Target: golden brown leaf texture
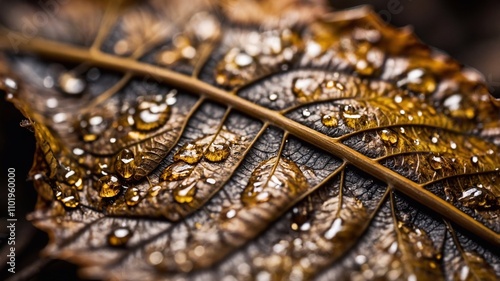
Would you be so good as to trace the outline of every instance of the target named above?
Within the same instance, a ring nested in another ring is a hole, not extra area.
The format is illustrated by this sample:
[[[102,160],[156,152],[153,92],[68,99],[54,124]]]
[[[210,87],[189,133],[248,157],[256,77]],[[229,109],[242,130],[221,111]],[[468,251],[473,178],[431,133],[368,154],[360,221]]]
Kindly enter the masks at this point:
[[[366,7],[334,12],[317,1],[148,1],[60,1],[48,8],[20,1],[2,15],[0,45],[2,49],[1,88],[22,113],[32,121],[38,149],[30,176],[40,197],[30,219],[53,238],[43,254],[77,263],[86,277],[119,280],[495,280],[500,274],[499,244],[500,218],[500,107],[488,92],[481,75],[421,43],[408,29],[396,29],[386,25]],[[36,30],[29,34],[21,19],[32,18]]]

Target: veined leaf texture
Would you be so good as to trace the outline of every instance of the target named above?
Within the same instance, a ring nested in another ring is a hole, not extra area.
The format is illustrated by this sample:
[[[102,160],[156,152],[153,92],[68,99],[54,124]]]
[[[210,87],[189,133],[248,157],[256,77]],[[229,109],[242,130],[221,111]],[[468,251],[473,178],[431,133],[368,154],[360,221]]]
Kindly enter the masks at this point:
[[[410,29],[390,27],[366,6],[338,12],[319,1],[179,1],[61,1],[35,37],[28,35],[19,16],[40,17],[37,7],[21,1],[2,14],[3,26],[0,30],[0,85],[9,100],[28,118],[38,144],[30,177],[38,193],[38,203],[28,219],[51,236],[43,255],[78,264],[84,277],[115,280],[495,280],[500,277],[500,258],[496,250],[500,245],[500,102],[491,96],[482,75],[420,42]]]

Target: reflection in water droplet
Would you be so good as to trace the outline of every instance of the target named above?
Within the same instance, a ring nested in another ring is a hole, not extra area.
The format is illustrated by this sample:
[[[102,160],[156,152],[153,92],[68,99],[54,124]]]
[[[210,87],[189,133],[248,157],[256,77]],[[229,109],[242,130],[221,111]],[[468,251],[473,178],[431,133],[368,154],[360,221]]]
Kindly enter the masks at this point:
[[[478,156],[472,156],[471,159],[471,163],[474,164],[478,164],[479,163],[479,159]]]
[[[118,178],[116,176],[110,175],[106,175],[102,177],[101,177],[98,182],[99,192],[99,196],[106,198],[114,197],[114,196],[118,195],[122,188],[122,186],[119,182]]]
[[[276,101],[278,99],[278,95],[275,93],[271,93],[268,97],[270,101]]]
[[[136,166],[135,163],[134,153],[128,149],[124,149],[120,151],[120,152],[117,156],[115,163],[115,169],[118,174],[124,179],[128,179],[132,177],[135,171]]]
[[[227,159],[230,153],[230,149],[227,143],[212,143],[205,152],[204,156],[208,161],[213,162],[219,162],[224,160]]]
[[[159,193],[159,191],[163,188],[159,185],[154,185],[156,186],[153,186],[149,189],[148,194],[151,197],[156,197]]]
[[[102,133],[106,130],[108,126],[108,122],[106,122],[102,116],[98,115],[90,116],[91,115],[86,115],[81,118],[79,125],[81,131],[82,137],[85,142],[92,142],[98,139]]]
[[[306,77],[308,78],[295,78],[292,83],[292,92],[300,99],[304,99],[302,100],[309,101],[316,100],[321,94],[320,83],[315,79],[311,77]]]
[[[109,245],[115,247],[120,247],[125,246],[130,239],[132,237],[133,233],[129,228],[125,227],[120,227],[113,230],[109,233],[107,238],[108,242]]]
[[[382,140],[385,144],[393,146],[397,144],[399,138],[397,134],[393,131],[389,129],[385,129],[381,131],[380,136]]]
[[[338,125],[338,121],[336,117],[334,115],[330,114],[325,114],[324,116],[323,114],[321,121],[324,126],[329,127],[335,127]]]
[[[125,193],[125,200],[127,205],[130,206],[134,206],[138,204],[140,200],[139,190],[137,188],[133,187],[129,188],[128,188]]]
[[[133,114],[134,126],[138,131],[148,131],[156,129],[164,125],[167,121],[170,115],[170,108],[165,101],[142,101],[136,106],[134,116]]]
[[[183,145],[179,150],[174,156],[174,161],[183,161],[189,164],[193,164],[199,162],[203,155],[203,147],[190,143],[186,143],[188,144]]]
[[[64,92],[70,95],[76,95],[80,94],[84,91],[86,86],[86,82],[82,79],[77,77],[72,73],[71,72],[67,72],[60,75],[58,80],[59,86]]]
[[[195,167],[193,165],[187,164],[181,161],[178,161],[168,166],[163,172],[160,177],[161,180],[166,181],[176,181],[184,179],[189,176],[189,175]]]
[[[450,142],[450,148],[454,150],[457,148],[457,144],[455,142],[451,141]]]
[[[431,155],[428,160],[430,165],[433,170],[439,170],[443,168],[443,158],[440,156],[435,155]]]
[[[70,208],[76,208],[79,204],[79,196],[77,190],[65,184],[61,183],[59,183],[56,188],[56,192],[55,193],[56,199],[63,203],[64,206]]]
[[[174,196],[175,200],[179,203],[188,203],[192,202],[196,193],[197,189],[196,184],[197,186],[197,181],[195,180],[190,183],[184,184],[186,183],[183,183],[174,189]]]
[[[327,239],[329,240],[334,238],[342,229],[343,220],[340,218],[336,218],[333,222],[330,227],[324,234],[325,239]]]
[[[420,93],[429,94],[435,91],[437,85],[435,79],[430,71],[420,68],[410,70],[405,78],[398,82],[398,86],[405,85],[409,90]]]

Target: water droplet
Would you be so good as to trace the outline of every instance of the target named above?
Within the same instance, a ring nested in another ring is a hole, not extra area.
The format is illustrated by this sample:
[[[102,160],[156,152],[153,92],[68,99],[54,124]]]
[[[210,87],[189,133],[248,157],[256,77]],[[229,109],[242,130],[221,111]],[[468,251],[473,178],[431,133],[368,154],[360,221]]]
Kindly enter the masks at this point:
[[[106,198],[110,198],[115,196],[118,195],[122,188],[122,186],[119,181],[117,177],[112,175],[106,175],[102,177],[101,177],[98,182],[99,188],[99,195],[102,197]]]
[[[206,181],[206,183],[213,185],[216,184],[216,180],[212,178],[207,178]]]
[[[13,93],[17,91],[18,90],[18,86],[17,82],[13,79],[9,77],[5,77],[0,85],[0,89],[4,89],[7,93]]]
[[[436,144],[438,143],[439,139],[439,135],[435,134],[434,133],[431,137],[431,143]]]
[[[58,105],[58,100],[55,98],[48,98],[46,101],[46,107],[52,109],[56,108]]]
[[[168,166],[163,172],[160,177],[161,180],[166,181],[176,181],[184,179],[189,176],[192,171],[194,168],[194,166],[181,161],[178,161]]]
[[[355,261],[358,265],[362,265],[366,263],[367,261],[368,260],[366,256],[362,255],[359,255],[355,257]]]
[[[170,106],[175,105],[177,101],[177,96],[176,98],[177,92],[176,90],[173,90],[169,92],[166,97],[166,104]]]
[[[430,165],[433,170],[439,170],[443,168],[443,159],[441,156],[435,155],[431,155],[428,160]]]
[[[134,116],[133,114],[134,126],[138,131],[148,131],[156,129],[164,125],[167,121],[170,115],[170,108],[166,102],[158,101],[142,101],[136,106]]]
[[[206,159],[211,162],[220,162],[228,158],[229,154],[230,154],[230,150],[229,146],[225,143],[212,143],[205,152],[204,155],[205,159]]]
[[[400,103],[404,100],[403,99],[400,95],[396,95],[394,98],[395,103]]]
[[[357,119],[361,118],[361,114],[357,111],[355,107],[351,105],[344,105],[342,113],[344,118],[353,119]]]
[[[130,239],[132,237],[133,233],[128,227],[118,227],[120,228],[113,229],[108,235],[107,240],[109,245],[115,247],[122,247],[126,245]]]
[[[268,97],[269,100],[272,101],[276,101],[278,99],[278,95],[275,93],[271,93]]]
[[[380,136],[382,140],[385,144],[393,146],[396,145],[399,139],[398,135],[393,131],[389,129],[385,129],[381,131]]]
[[[247,54],[245,53],[239,53],[235,56],[234,61],[238,67],[244,67],[248,66],[253,63],[253,58]]]
[[[44,87],[49,89],[53,87],[54,85],[54,81],[53,77],[49,76],[47,76],[43,79],[43,83],[42,81]]]
[[[163,188],[159,185],[157,185],[150,187],[150,189],[148,191],[148,195],[151,197],[156,197],[159,193],[159,191]]]
[[[189,164],[193,164],[199,162],[203,155],[203,147],[195,144],[189,143],[185,144],[184,144],[174,156],[174,161],[183,161]]]
[[[468,278],[470,274],[470,268],[466,265],[464,265],[460,270],[459,280],[462,281],[468,280]]]
[[[435,91],[437,85],[434,76],[430,72],[426,70],[421,68],[410,70],[405,78],[398,82],[398,86],[405,85],[409,90],[420,93],[429,94]]]
[[[420,145],[420,140],[419,139],[415,139],[414,142],[415,145]]]
[[[457,148],[457,144],[455,142],[451,141],[450,142],[450,148],[454,150]]]
[[[322,46],[318,43],[314,41],[308,41],[306,44],[305,52],[307,56],[308,56],[311,58],[315,58],[319,56],[323,51],[323,50]]]
[[[74,73],[69,72],[67,72],[60,75],[58,80],[59,86],[65,93],[72,95],[76,95],[80,94],[85,90],[86,86],[86,82],[82,79],[78,77],[76,77]]]
[[[320,83],[315,79],[311,77],[307,77],[309,78],[295,78],[292,83],[292,92],[300,99],[304,99],[302,100],[309,101],[316,100],[321,94]]]
[[[78,193],[76,189],[71,187],[68,185],[61,183],[59,183],[56,188],[56,193],[55,191],[56,199],[63,203],[64,206],[70,208],[76,208],[79,204],[79,197]]]
[[[125,200],[127,205],[130,206],[134,206],[138,204],[140,200],[140,198],[139,189],[138,189],[134,187],[130,187],[132,188],[128,188],[125,193]]]
[[[164,258],[164,255],[159,251],[153,251],[148,255],[147,260],[151,265],[157,265],[161,264]]]
[[[340,218],[336,218],[333,222],[330,227],[324,234],[325,239],[327,239],[329,240],[334,238],[342,229],[343,220]]]
[[[475,165],[479,163],[479,159],[478,156],[472,156],[471,159],[471,163]]]
[[[324,116],[323,114],[321,121],[324,126],[329,127],[335,127],[338,125],[338,121],[336,117],[334,115],[330,114],[325,114]]]
[[[79,124],[83,140],[86,142],[92,142],[98,139],[102,133],[106,130],[108,126],[108,122],[106,122],[102,116],[98,115],[86,115],[81,118]]]
[[[302,111],[302,116],[307,118],[308,117],[311,115],[311,111],[310,113],[309,108],[308,110],[307,108]]]
[[[125,179],[129,179],[134,175],[136,166],[135,162],[134,153],[128,149],[124,149],[120,151],[120,152],[117,156],[115,163],[115,169],[118,174],[123,178]]]
[[[195,180],[189,183],[183,183],[175,188],[173,192],[174,194],[174,199],[179,203],[188,203],[192,202],[196,193],[197,189],[196,184],[197,186],[197,181]]]
[[[59,112],[61,113],[58,113],[54,115],[53,115],[52,119],[55,124],[59,124],[65,122],[67,119],[67,115],[65,113]]]

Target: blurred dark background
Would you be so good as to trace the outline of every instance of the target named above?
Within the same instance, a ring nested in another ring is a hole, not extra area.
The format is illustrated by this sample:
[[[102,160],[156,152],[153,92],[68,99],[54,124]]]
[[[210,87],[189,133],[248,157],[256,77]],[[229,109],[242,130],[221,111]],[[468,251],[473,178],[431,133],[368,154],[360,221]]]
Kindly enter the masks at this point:
[[[484,74],[492,92],[495,96],[500,97],[500,0],[470,1],[442,0],[379,0],[369,1],[347,0],[330,1],[338,10],[364,4],[369,4],[373,6],[375,11],[379,13],[383,19],[398,27],[411,25],[421,40],[428,44],[446,52],[464,64],[477,69]],[[25,216],[35,207],[36,195],[30,182],[25,181],[30,167],[35,147],[33,133],[18,125],[24,118],[10,103],[5,102],[5,96],[2,92],[0,96],[0,112],[1,116],[0,131],[0,158],[2,162],[2,169],[0,173],[0,197],[2,201],[0,216],[0,266],[2,270],[0,281],[12,276],[6,272],[5,264],[7,252],[5,240],[6,231],[7,189],[7,171],[8,167],[16,169],[16,216],[18,220],[17,224],[16,259],[16,277],[23,281],[21,271],[39,260],[38,254],[47,242],[48,238],[44,233],[33,228],[30,223],[25,220]],[[30,280],[77,280],[76,266],[60,261],[55,261],[45,266],[39,274],[34,275]]]

